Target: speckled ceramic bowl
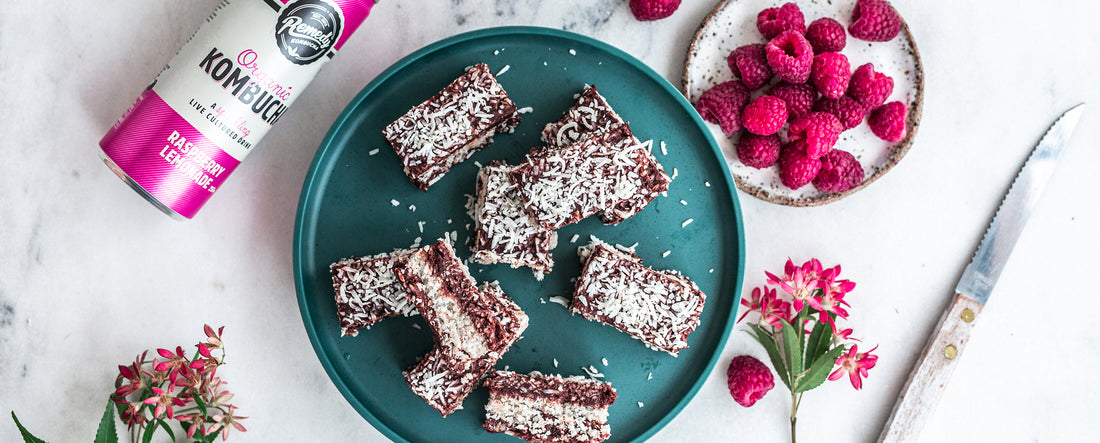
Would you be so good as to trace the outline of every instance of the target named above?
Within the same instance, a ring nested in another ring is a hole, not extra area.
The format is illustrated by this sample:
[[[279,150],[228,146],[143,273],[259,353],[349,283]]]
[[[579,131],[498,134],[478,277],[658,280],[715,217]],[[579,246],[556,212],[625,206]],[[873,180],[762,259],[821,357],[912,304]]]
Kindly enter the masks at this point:
[[[708,124],[723,151],[736,184],[743,192],[770,202],[792,206],[815,206],[835,201],[859,191],[882,176],[901,160],[910,148],[917,131],[921,115],[923,96],[923,71],[917,47],[907,25],[903,21],[901,35],[889,42],[869,43],[849,36],[843,52],[849,59],[852,69],[867,63],[873,63],[876,70],[894,78],[894,89],[887,101],[902,101],[908,105],[907,136],[899,142],[893,143],[884,141],[875,136],[866,123],[842,133],[836,148],[851,152],[862,164],[865,174],[863,182],[853,189],[840,193],[824,193],[809,184],[793,191],[780,182],[777,167],[757,169],[742,164],[737,158],[735,147],[737,136],[725,136],[716,124]],[[756,15],[763,9],[778,6],[784,2],[774,0],[724,0],[704,19],[688,50],[682,81],[682,92],[694,104],[702,92],[714,85],[734,79],[726,61],[730,52],[741,45],[767,42],[756,28]],[[854,2],[797,2],[805,16],[807,25],[818,18],[830,17],[848,27]]]

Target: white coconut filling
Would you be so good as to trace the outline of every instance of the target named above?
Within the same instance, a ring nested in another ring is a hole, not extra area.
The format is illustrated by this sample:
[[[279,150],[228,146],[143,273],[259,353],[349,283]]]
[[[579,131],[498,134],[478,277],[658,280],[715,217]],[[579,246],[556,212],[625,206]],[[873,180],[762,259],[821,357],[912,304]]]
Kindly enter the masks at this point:
[[[500,420],[513,431],[520,431],[536,435],[545,435],[555,432],[561,433],[564,441],[598,441],[610,433],[610,428],[607,424],[608,408],[595,408],[569,403],[548,400],[543,398],[529,399],[504,395],[496,395],[491,397],[485,408],[487,420]],[[597,428],[589,423],[600,423]]]

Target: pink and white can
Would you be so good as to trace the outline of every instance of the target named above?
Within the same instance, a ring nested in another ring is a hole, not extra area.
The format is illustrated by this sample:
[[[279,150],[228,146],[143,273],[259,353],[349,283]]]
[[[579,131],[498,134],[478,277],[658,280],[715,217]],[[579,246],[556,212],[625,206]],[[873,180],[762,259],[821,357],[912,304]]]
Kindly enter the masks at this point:
[[[177,219],[191,219],[283,114],[329,59],[338,51],[368,15],[374,0],[222,0],[200,28],[100,142],[102,159],[115,173],[160,210]]]

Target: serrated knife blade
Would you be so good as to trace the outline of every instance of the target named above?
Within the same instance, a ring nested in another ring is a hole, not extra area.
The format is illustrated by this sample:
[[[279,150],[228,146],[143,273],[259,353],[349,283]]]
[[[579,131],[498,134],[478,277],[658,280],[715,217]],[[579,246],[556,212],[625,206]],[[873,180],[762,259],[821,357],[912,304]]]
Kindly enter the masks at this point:
[[[1034,208],[1057,164],[1071,135],[1076,127],[1085,108],[1085,104],[1080,104],[1064,113],[1050,128],[1034,149],[1010,187],[986,232],[973,258],[966,267],[955,291],[972,299],[984,306]]]
[[[952,302],[944,312],[902,389],[901,394],[879,438],[880,442],[907,442],[916,440],[925,422],[934,410],[963,349],[969,340],[972,328],[987,301],[1013,249],[1082,115],[1086,105],[1080,104],[1067,111],[1053,123],[1034,149],[1014,180],[987,229],[974,256],[957,284]]]

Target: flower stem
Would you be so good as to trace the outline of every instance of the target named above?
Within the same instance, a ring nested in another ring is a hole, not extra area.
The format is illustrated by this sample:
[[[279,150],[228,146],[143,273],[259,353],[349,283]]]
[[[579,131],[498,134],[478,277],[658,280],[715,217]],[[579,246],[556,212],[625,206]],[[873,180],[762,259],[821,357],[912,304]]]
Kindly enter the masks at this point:
[[[791,398],[792,402],[792,406],[790,418],[791,434],[791,442],[796,443],[796,424],[798,407],[799,407],[801,399],[801,393],[797,394],[792,393]]]

